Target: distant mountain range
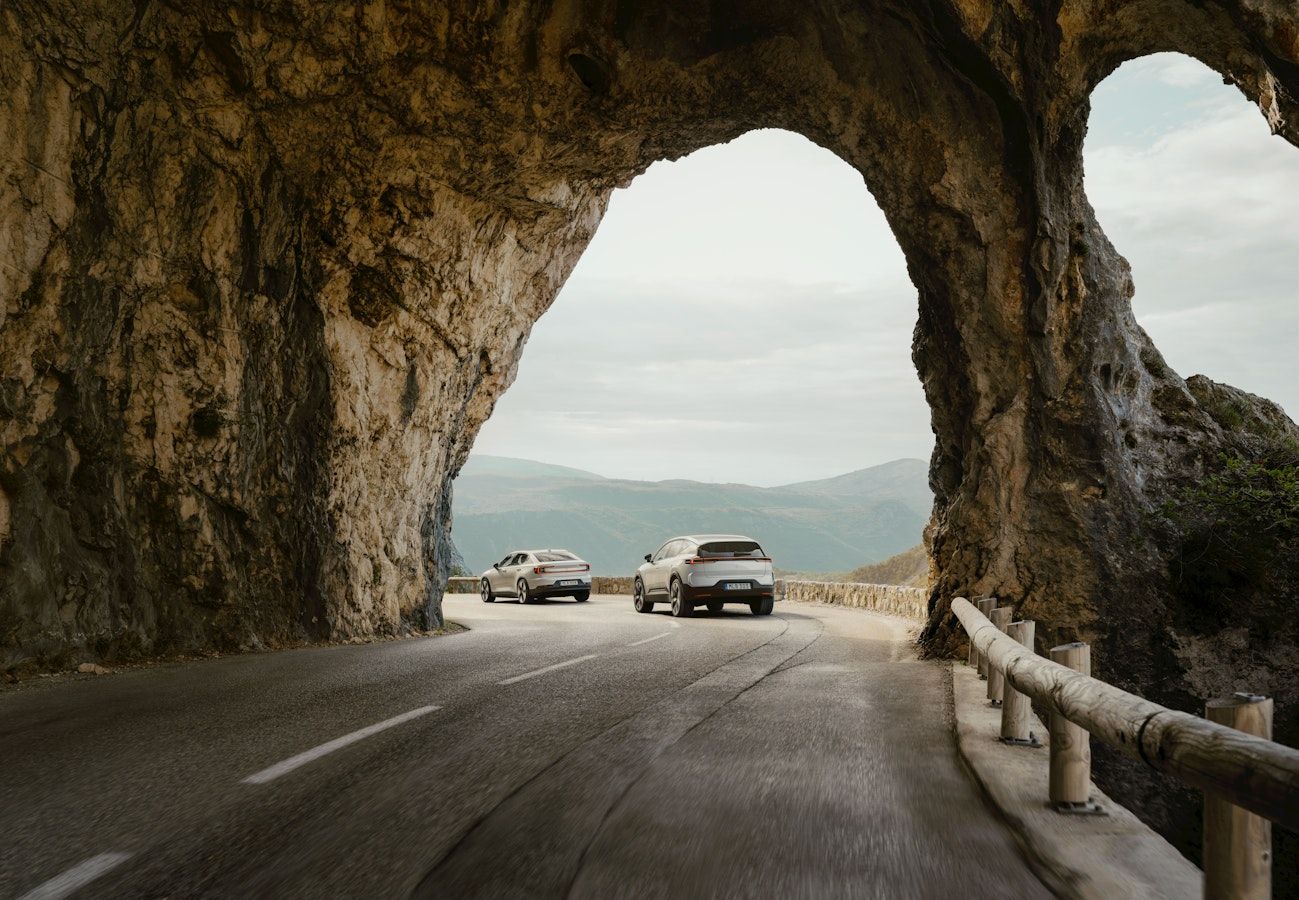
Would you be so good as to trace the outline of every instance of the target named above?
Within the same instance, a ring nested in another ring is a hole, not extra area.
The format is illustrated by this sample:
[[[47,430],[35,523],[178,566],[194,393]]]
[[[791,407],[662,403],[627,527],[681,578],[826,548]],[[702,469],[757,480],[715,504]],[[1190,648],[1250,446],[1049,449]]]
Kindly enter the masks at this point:
[[[610,479],[591,472],[527,460],[478,455],[471,457],[454,483],[453,538],[472,574],[481,572],[511,549],[533,547],[568,548],[590,561],[595,574],[628,574],[667,538],[686,533],[742,533],[759,540],[782,569],[821,572],[844,571],[891,556],[916,545],[933,506],[925,462],[905,458],[831,478],[769,488],[679,480],[652,482]]]

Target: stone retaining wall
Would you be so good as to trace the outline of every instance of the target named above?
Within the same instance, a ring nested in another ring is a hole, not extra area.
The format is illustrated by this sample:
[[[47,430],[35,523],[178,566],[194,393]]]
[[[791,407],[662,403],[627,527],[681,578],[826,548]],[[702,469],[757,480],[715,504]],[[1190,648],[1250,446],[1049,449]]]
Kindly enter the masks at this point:
[[[788,601],[801,602],[821,602],[849,607],[861,608],[922,621],[927,620],[929,591],[923,589],[893,585],[778,580],[777,585],[777,597]]]
[[[632,577],[614,576],[592,576],[592,592],[598,594],[631,594]],[[446,593],[478,593],[480,580],[476,577],[452,577],[447,580]]]
[[[778,580],[776,584],[776,598],[796,602],[821,602],[855,608],[861,608],[921,620],[927,619],[928,591],[916,588],[892,585]],[[592,594],[631,595],[631,576],[592,576]],[[448,580],[446,591],[450,593],[478,593],[478,577],[453,577]]]

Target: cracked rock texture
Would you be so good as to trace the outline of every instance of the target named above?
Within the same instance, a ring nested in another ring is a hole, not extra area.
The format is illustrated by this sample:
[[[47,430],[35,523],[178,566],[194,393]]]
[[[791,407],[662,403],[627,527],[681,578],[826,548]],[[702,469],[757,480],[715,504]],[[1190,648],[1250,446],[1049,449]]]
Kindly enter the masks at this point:
[[[1095,641],[1101,675],[1184,707],[1206,688],[1237,684],[1218,654],[1247,653],[1251,638],[1181,629],[1164,545],[1147,521],[1168,494],[1236,441],[1196,391],[1168,368],[1132,317],[1129,268],[1100,230],[1083,191],[1081,152],[1092,88],[1124,60],[1167,49],[1192,54],[1239,86],[1283,140],[1299,141],[1299,12],[1286,0],[993,2],[989,0],[659,0],[267,2],[179,4],[142,0],[11,0],[0,7],[0,633],[4,667],[386,633],[440,623],[441,586],[450,567],[450,484],[495,401],[511,380],[531,326],[552,300],[598,225],[610,193],[651,164],[764,126],[794,130],[830,149],[859,170],[895,230],[920,297],[913,355],[933,411],[935,515],[928,532],[937,575],[925,641],[937,653],[956,645],[947,597],[990,593],[1013,600],[1046,641],[1077,637]],[[1277,682],[1296,657],[1288,637],[1257,665]]]

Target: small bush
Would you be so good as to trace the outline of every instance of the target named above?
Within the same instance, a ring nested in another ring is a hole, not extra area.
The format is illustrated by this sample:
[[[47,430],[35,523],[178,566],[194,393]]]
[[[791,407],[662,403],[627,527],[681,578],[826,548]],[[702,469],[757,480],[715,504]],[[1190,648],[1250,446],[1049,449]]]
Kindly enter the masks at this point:
[[[1253,460],[1238,453],[1222,454],[1198,482],[1181,486],[1162,507],[1163,518],[1175,529],[1178,545],[1171,561],[1171,573],[1178,593],[1188,601],[1192,609],[1210,617],[1204,627],[1218,627],[1227,612],[1256,606],[1261,594],[1277,584],[1286,585],[1285,569],[1294,567],[1299,546],[1299,451],[1292,446],[1280,446]]]

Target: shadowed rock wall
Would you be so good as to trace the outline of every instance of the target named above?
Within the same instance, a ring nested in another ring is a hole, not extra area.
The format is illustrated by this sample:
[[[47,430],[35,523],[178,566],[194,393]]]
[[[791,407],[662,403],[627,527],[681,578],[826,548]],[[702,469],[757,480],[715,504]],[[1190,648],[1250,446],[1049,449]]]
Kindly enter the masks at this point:
[[[1179,626],[1164,546],[1147,516],[1232,439],[1132,320],[1129,268],[1100,231],[1083,191],[1081,152],[1092,88],[1126,58],[1181,49],[1234,80],[1285,140],[1298,139],[1299,15],[1283,0],[1069,0],[1060,3],[712,0],[507,2],[213,2],[186,9],[142,0],[12,0],[0,8],[0,641],[5,666],[52,663],[81,654],[124,655],[362,635],[437,623],[449,564],[450,485],[480,426],[512,379],[529,330],[554,297],[598,225],[610,192],[652,163],[762,127],[790,128],[832,150],[860,171],[899,239],[920,298],[913,355],[933,411],[935,517],[929,533],[938,576],[926,644],[938,653],[954,645],[946,597],[987,593],[1013,599],[1045,639],[1097,639],[1099,668],[1110,680],[1185,706],[1192,692],[1230,680],[1209,653],[1172,652]]]

